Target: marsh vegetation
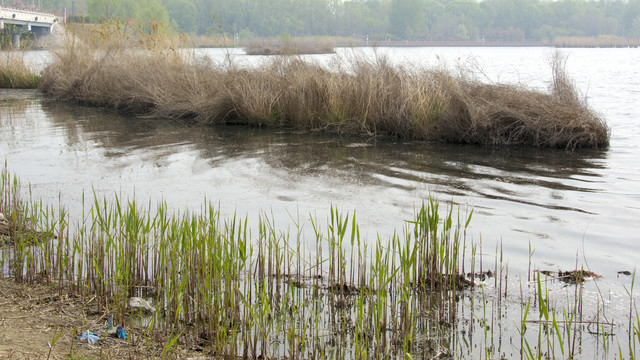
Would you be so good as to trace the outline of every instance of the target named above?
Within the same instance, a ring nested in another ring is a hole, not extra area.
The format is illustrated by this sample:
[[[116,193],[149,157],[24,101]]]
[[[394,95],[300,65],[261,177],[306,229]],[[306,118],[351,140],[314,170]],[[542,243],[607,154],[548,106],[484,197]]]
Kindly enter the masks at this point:
[[[552,84],[548,94],[532,90],[521,85],[484,83],[472,76],[467,76],[444,69],[393,65],[384,57],[369,59],[357,56],[336,61],[328,67],[294,56],[277,57],[260,66],[249,68],[234,63],[230,58],[224,63],[215,63],[205,58],[198,58],[175,42],[155,32],[141,35],[138,48],[126,47],[124,30],[116,24],[104,24],[102,31],[78,32],[71,34],[65,48],[54,52],[55,59],[42,73],[41,91],[60,99],[117,109],[125,113],[148,117],[183,119],[187,121],[211,124],[236,124],[293,127],[363,136],[389,136],[407,139],[428,140],[487,145],[519,145],[573,149],[582,147],[601,148],[609,145],[609,130],[606,122],[585,103],[564,71],[564,58],[558,54],[552,62]]]
[[[40,82],[40,76],[33,69],[33,68],[22,52],[18,50],[8,50],[0,52],[0,88],[37,88]]]
[[[610,315],[619,304],[610,304],[601,293],[593,303],[583,291],[585,278],[595,274],[581,269],[559,273],[532,270],[513,285],[501,246],[488,258],[481,244],[466,240],[472,214],[431,198],[390,238],[362,239],[356,216],[331,207],[326,218],[296,219],[297,228],[283,229],[265,214],[256,219],[222,215],[215,205],[204,201],[200,211],[182,212],[169,209],[165,203],[141,203],[133,199],[87,197],[80,219],[71,219],[63,204],[51,205],[33,199],[4,165],[0,195],[0,212],[6,215],[4,245],[0,251],[0,275],[20,283],[48,285],[55,292],[93,303],[104,320],[110,316],[129,331],[131,343],[169,354],[177,348],[195,349],[215,358],[241,356],[247,358],[382,358],[470,357],[577,358],[594,351],[609,356],[635,356],[640,332],[632,280],[626,307],[626,319]],[[132,295],[148,299],[154,307],[152,314],[131,310],[128,304]],[[575,281],[563,282],[568,273]],[[98,332],[104,327],[94,320]],[[68,328],[65,332],[85,331]]]
[[[400,355],[407,352],[428,355],[431,351],[420,334],[445,331],[455,318],[457,294],[473,283],[463,277],[464,231],[472,215],[461,218],[450,208],[443,213],[438,203],[432,200],[423,206],[401,235],[368,244],[360,237],[356,217],[331,208],[326,227],[320,227],[317,219],[312,221],[315,240],[301,239],[301,228],[291,234],[281,230],[265,215],[259,219],[257,229],[248,227],[248,220],[237,217],[223,219],[212,204],[205,202],[201,213],[173,213],[163,204],[142,207],[135,202],[94,198],[79,222],[70,221],[63,207],[54,208],[37,202],[22,202],[18,190],[19,182],[4,169],[2,176],[2,212],[7,215],[7,236],[0,261],[0,274],[21,282],[37,282],[55,285],[61,292],[70,292],[84,298],[94,297],[120,323],[128,325],[136,321],[127,306],[130,296],[145,296],[153,301],[156,311],[148,318],[148,337],[163,336],[168,339],[180,338],[180,344],[205,348],[213,356],[271,357],[352,358],[365,354],[386,353]]]
[[[82,209],[80,217],[71,217],[63,204],[44,204],[30,194],[4,166],[0,210],[8,218],[0,262],[1,275],[26,284],[43,283],[56,292],[99,303],[98,309],[126,326],[138,343],[159,344],[164,356],[178,347],[195,349],[212,357],[345,358],[407,357],[496,358],[581,358],[596,353],[605,357],[635,357],[640,335],[632,281],[628,297],[614,304],[606,295],[585,294],[581,265],[562,273],[532,270],[515,285],[500,248],[486,250],[466,237],[472,214],[431,198],[391,237],[362,238],[355,214],[331,207],[325,216],[295,219],[296,226],[283,228],[266,213],[256,218],[223,215],[215,204],[203,201],[200,211],[183,211],[169,208],[166,203],[140,202],[129,198],[89,195],[74,207]],[[588,110],[564,73],[557,70],[549,95],[525,89],[521,86],[488,84],[443,70],[393,66],[385,59],[366,60],[357,57],[330,69],[295,57],[279,58],[253,69],[229,62],[218,64],[195,58],[192,53],[157,37],[143,36],[135,49],[120,45],[119,40],[94,32],[90,38],[74,37],[47,71],[50,81],[42,88],[58,97],[152,118],[174,118],[190,122],[296,127],[367,136],[383,134],[400,138],[458,141],[445,137],[428,137],[446,129],[441,120],[471,117],[492,109],[505,124],[518,119],[540,119],[545,113],[567,121],[578,109],[603,127],[608,143],[608,130],[602,119]],[[152,315],[131,312],[127,305],[130,296],[142,296],[156,305]],[[434,102],[454,112],[440,112],[429,123],[417,117],[409,125],[400,114],[426,114]],[[501,134],[514,144],[525,143],[537,131],[549,138],[553,133],[509,127],[517,132]],[[572,130],[573,142],[539,146],[582,147],[586,124]],[[624,316],[611,317],[611,307],[624,306]],[[326,115],[338,112],[333,122],[323,122]],[[411,126],[421,123],[423,138]],[[537,125],[552,127],[543,120]],[[73,76],[61,77],[68,70]]]

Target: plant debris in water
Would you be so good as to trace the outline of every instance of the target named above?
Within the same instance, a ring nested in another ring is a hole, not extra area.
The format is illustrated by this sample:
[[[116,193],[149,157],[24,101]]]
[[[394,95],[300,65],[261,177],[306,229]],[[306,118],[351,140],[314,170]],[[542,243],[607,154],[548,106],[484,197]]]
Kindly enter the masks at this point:
[[[27,221],[17,221],[15,224],[12,219],[5,217],[5,215],[0,212],[0,249],[5,246],[12,245],[18,239],[26,245],[36,245],[40,243],[56,237],[56,235],[52,233],[46,233],[33,230],[27,227]]]
[[[570,284],[577,284],[585,282],[587,280],[600,278],[601,276],[593,272],[584,270],[561,271],[561,270],[556,271],[542,270],[539,272],[554,279]]]
[[[472,273],[470,272],[466,274],[467,278],[471,279],[472,278],[478,279],[480,281],[484,281],[495,276],[495,272],[493,272],[490,270],[485,270],[487,271]]]

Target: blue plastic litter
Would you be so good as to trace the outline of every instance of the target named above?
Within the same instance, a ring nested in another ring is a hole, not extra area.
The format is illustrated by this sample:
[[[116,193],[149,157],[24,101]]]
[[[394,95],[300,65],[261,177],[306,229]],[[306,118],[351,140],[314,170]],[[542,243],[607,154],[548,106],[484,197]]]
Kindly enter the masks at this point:
[[[126,341],[126,333],[123,327],[119,325],[114,329],[113,324],[113,315],[112,315],[108,318],[107,325],[107,334]]]
[[[116,337],[126,341],[126,335],[125,331],[122,326],[118,325],[116,331]]]
[[[86,340],[89,344],[94,345],[100,340],[98,336],[94,334],[89,331],[86,332],[79,336],[77,336],[77,339],[81,341],[85,341]]]

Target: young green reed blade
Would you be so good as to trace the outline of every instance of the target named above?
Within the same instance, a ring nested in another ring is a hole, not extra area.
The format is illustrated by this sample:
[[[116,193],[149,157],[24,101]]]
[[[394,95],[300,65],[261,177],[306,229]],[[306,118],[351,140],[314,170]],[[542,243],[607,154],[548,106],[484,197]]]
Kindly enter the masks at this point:
[[[563,359],[565,356],[565,350],[563,344],[563,340],[562,335],[558,326],[556,319],[555,311],[552,311],[552,326],[555,331],[555,336],[557,339],[559,343]]]
[[[547,322],[549,320],[549,316],[546,304],[544,298],[543,300],[540,273],[538,273],[538,275],[536,279],[537,285],[537,292],[539,308],[539,312],[541,316],[545,316],[544,317]]]
[[[162,353],[162,357],[164,357],[168,355],[171,350],[175,347],[180,336],[182,336],[182,331],[169,339],[163,349]]]

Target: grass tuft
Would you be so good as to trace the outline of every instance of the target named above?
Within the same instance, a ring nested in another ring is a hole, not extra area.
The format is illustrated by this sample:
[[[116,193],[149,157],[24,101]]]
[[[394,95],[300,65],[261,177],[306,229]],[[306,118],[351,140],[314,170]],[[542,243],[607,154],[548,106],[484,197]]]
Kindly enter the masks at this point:
[[[34,72],[34,71],[24,56],[26,55],[22,52],[17,50],[9,50],[0,52],[0,88],[27,88],[34,89],[39,87],[41,76]]]

